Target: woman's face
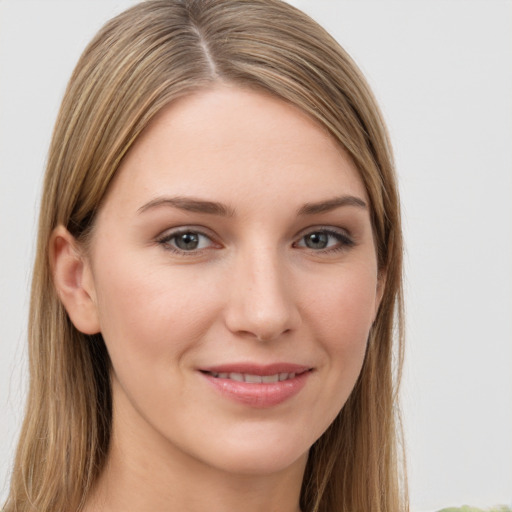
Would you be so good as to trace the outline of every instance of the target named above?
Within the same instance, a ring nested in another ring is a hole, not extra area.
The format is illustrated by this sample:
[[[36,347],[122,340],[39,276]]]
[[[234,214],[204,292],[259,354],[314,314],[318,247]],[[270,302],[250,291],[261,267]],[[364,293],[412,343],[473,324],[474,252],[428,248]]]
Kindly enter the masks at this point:
[[[259,475],[303,464],[308,450],[344,406],[361,369],[368,335],[379,304],[379,284],[367,195],[353,163],[326,132],[297,109],[272,96],[231,86],[219,86],[177,101],[158,116],[127,155],[98,214],[83,278],[97,315],[97,320],[111,358],[114,400],[114,434],[130,439],[129,449],[157,452],[230,472]]]

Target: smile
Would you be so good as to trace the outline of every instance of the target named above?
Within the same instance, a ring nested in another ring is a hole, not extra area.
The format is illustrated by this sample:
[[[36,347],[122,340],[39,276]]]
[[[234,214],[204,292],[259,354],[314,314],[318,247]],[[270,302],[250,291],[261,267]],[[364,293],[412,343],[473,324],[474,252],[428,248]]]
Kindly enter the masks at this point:
[[[285,381],[295,378],[296,373],[278,373],[271,375],[260,375],[244,373],[239,373],[233,372],[229,373],[225,372],[217,373],[219,372],[206,372],[215,378],[222,379],[227,379],[239,382],[243,382],[257,384],[262,383],[267,384]]]
[[[276,406],[291,399],[303,389],[314,370],[313,368],[295,364],[279,363],[263,366],[243,363],[224,365],[201,369],[202,374],[217,393],[229,401],[253,408],[267,408]]]

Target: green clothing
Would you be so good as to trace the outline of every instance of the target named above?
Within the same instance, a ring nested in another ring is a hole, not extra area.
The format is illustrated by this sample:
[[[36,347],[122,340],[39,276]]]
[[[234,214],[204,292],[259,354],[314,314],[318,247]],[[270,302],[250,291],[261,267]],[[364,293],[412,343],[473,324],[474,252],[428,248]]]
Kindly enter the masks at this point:
[[[466,505],[459,508],[455,507],[445,508],[437,512],[512,512],[512,510],[510,507],[502,505],[503,506],[497,506],[487,509],[483,509],[472,507]]]

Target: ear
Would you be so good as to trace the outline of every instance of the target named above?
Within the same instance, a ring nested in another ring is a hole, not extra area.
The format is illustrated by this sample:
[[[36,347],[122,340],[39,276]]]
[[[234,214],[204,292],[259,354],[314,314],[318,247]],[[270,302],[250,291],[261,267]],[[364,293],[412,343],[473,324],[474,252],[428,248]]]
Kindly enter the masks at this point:
[[[58,295],[75,327],[84,334],[95,334],[100,332],[100,326],[93,277],[89,262],[80,249],[76,240],[64,226],[59,226],[53,231],[50,241],[50,262],[54,284]]]

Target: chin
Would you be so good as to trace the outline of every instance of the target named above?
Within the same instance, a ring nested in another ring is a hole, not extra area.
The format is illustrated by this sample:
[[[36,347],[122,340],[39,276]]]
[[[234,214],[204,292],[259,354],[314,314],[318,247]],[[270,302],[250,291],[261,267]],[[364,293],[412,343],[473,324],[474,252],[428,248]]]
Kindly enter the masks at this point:
[[[242,439],[233,438],[227,439],[218,439],[219,442],[210,444],[203,453],[203,461],[205,461],[204,455],[208,452],[209,465],[228,473],[249,476],[263,476],[282,472],[294,467],[304,470],[311,444],[288,432],[285,436],[280,436],[270,433],[261,433],[246,434]]]
[[[216,467],[227,473],[250,477],[262,477],[276,474],[292,470],[296,468],[302,472],[304,470],[308,455],[309,449],[305,452],[301,453],[297,456],[297,453],[284,453],[280,450],[262,450],[260,447],[253,450],[245,450],[241,453],[232,453],[223,459],[221,467],[220,468],[217,462]]]

